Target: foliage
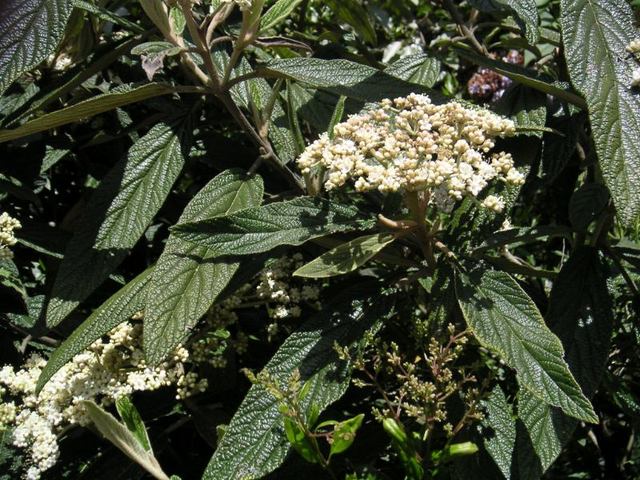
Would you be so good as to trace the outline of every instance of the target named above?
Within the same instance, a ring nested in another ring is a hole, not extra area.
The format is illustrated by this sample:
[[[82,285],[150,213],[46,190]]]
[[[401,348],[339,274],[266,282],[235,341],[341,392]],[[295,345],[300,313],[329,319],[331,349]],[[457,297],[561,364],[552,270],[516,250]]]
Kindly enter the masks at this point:
[[[640,474],[640,328],[638,321],[640,266],[640,67],[639,2],[604,0],[430,0],[207,0],[6,1],[0,3],[0,326],[3,346],[0,378],[0,478],[175,478],[231,479],[296,477],[362,479],[440,479],[637,478]]]

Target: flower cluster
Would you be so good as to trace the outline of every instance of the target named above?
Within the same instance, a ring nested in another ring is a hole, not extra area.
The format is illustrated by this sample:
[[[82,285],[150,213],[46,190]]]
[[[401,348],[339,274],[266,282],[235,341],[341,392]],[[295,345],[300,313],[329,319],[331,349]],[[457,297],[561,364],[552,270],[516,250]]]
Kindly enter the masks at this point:
[[[378,190],[382,192],[407,191],[411,192],[424,191],[431,193],[431,203],[446,212],[451,203],[466,197],[476,197],[492,180],[516,185],[524,183],[524,176],[515,168],[511,155],[505,152],[490,153],[494,147],[496,138],[515,135],[515,124],[511,121],[485,110],[467,108],[457,101],[435,106],[426,95],[411,94],[407,97],[383,101],[375,108],[354,116],[334,128],[332,140],[326,133],[306,149],[297,161],[303,174],[309,174],[319,168],[326,169],[328,177],[324,187],[328,190],[342,186],[349,180],[354,180],[356,191]],[[484,207],[499,211],[503,208],[503,202],[499,197],[487,197],[483,203]]]
[[[89,419],[80,403],[84,400],[93,400],[104,406],[110,405],[119,398],[141,391],[152,391],[168,386],[177,386],[177,399],[186,398],[207,388],[207,381],[198,377],[196,373],[188,371],[189,353],[184,347],[178,347],[170,358],[155,369],[146,365],[142,349],[142,328],[141,324],[125,323],[117,327],[104,338],[95,342],[84,352],[76,356],[52,377],[40,393],[36,394],[35,387],[41,372],[47,362],[41,355],[33,354],[18,371],[9,365],[0,368],[0,431],[12,427],[12,445],[26,451],[29,459],[26,479],[39,479],[41,473],[54,465],[58,457],[57,434],[67,427],[73,425],[88,425]]]
[[[16,219],[11,217],[5,211],[0,216],[0,260],[12,258],[12,253],[8,248],[15,245],[17,241],[14,235],[14,230],[21,228],[21,223]]]
[[[320,288],[307,278],[292,277],[292,273],[304,264],[301,253],[276,259],[265,267],[254,279],[237,289],[232,296],[217,304],[210,310],[207,318],[208,332],[192,344],[193,359],[199,363],[207,363],[216,368],[224,368],[227,364],[225,354],[227,347],[232,346],[237,354],[244,354],[248,347],[248,337],[241,329],[232,337],[228,331],[234,324],[240,329],[242,325],[239,314],[244,310],[264,309],[270,322],[265,328],[269,341],[281,334],[283,329],[287,333],[288,329],[284,322],[300,318],[306,309],[319,310]]]

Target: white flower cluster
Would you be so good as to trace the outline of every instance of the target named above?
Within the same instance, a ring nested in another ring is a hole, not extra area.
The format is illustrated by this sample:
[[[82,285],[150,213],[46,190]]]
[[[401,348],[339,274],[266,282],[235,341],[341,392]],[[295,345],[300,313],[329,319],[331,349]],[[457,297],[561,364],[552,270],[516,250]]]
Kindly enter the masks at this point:
[[[256,290],[258,298],[266,302],[269,316],[273,321],[267,328],[267,332],[270,339],[278,334],[280,327],[278,322],[291,318],[299,318],[302,313],[302,306],[308,305],[317,310],[320,306],[318,301],[320,294],[320,288],[301,278],[292,277],[293,272],[304,265],[303,256],[299,253],[289,257],[285,256],[280,258],[271,264],[260,273]]]
[[[87,425],[90,421],[79,402],[92,399],[105,407],[119,398],[140,391],[150,391],[172,385],[177,387],[177,399],[186,398],[207,388],[207,381],[188,371],[186,362],[190,361],[189,351],[182,347],[178,347],[171,358],[157,368],[146,366],[142,349],[142,325],[127,322],[117,327],[102,340],[97,341],[57,372],[37,396],[35,392],[36,383],[47,360],[34,353],[18,371],[8,364],[0,369],[0,429],[13,428],[12,445],[26,451],[28,458],[28,469],[25,475],[28,479],[39,479],[41,473],[55,465],[58,455],[57,434],[70,425]]]
[[[11,217],[4,211],[0,216],[0,260],[12,258],[12,253],[8,248],[16,244],[17,240],[14,234],[14,230],[21,228],[21,223],[16,219]]]
[[[242,11],[249,10],[252,6],[252,0],[222,0],[222,3],[233,3],[237,4]]]
[[[292,256],[283,256],[267,266],[250,282],[237,289],[233,295],[213,307],[208,314],[209,333],[195,341],[191,347],[194,361],[201,363],[208,363],[215,368],[224,368],[227,364],[224,351],[231,345],[237,354],[242,355],[247,351],[249,338],[241,329],[242,325],[238,312],[248,309],[264,308],[271,322],[265,327],[269,342],[281,332],[284,321],[300,318],[306,309],[319,310],[320,287],[309,279],[292,277],[292,273],[304,264],[302,255],[296,253]],[[234,324],[238,327],[232,339],[230,329]],[[290,325],[285,325],[285,334]]]
[[[485,110],[467,108],[457,101],[435,106],[426,95],[412,94],[406,97],[383,101],[375,108],[349,118],[346,122],[336,125],[333,140],[326,133],[306,149],[297,161],[303,173],[308,174],[319,167],[327,170],[328,178],[324,186],[328,190],[342,186],[349,180],[354,180],[356,191],[378,190],[382,192],[409,191],[428,191],[432,193],[431,203],[446,211],[452,203],[465,197],[476,197],[492,180],[516,185],[524,183],[524,177],[514,166],[511,155],[504,152],[491,153],[496,138],[515,135],[515,126],[512,121]],[[504,204],[499,197],[489,196],[482,203],[487,208],[500,211]]]

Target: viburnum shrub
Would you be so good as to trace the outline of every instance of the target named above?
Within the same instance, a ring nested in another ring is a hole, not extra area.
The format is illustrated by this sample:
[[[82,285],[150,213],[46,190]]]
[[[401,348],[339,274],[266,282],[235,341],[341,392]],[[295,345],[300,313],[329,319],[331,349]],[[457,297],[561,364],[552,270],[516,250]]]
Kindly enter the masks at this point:
[[[289,479],[439,479],[640,478],[640,328],[638,324],[640,265],[640,45],[638,2],[606,0],[429,0],[103,0],[0,1],[0,479]]]

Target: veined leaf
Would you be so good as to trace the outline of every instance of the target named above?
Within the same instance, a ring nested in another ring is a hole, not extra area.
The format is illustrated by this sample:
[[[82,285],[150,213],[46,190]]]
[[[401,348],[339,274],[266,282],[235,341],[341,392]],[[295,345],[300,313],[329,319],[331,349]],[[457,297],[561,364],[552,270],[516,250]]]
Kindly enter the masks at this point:
[[[247,255],[265,252],[283,245],[299,245],[311,239],[335,233],[369,229],[375,225],[375,219],[365,216],[355,207],[339,204],[323,199],[301,197],[289,201],[274,203],[257,208],[252,208],[226,217],[176,225],[172,230],[179,238],[210,248],[211,254],[216,256],[231,255]]]
[[[488,12],[505,11],[514,13],[519,24],[530,44],[535,45],[539,40],[540,35],[538,30],[539,18],[536,1],[534,0],[470,0],[472,6],[484,12]]]
[[[314,88],[323,89],[335,94],[366,102],[373,102],[388,98],[393,98],[407,95],[411,93],[428,93],[434,101],[443,99],[442,95],[430,90],[423,86],[410,83],[369,66],[364,65],[345,60],[326,60],[314,58],[294,58],[273,60],[260,70],[271,76],[290,79],[305,83]]]
[[[486,409],[486,417],[482,422],[480,428],[482,432],[487,431],[484,441],[485,448],[504,476],[508,480],[511,478],[511,471],[512,459],[516,442],[516,421],[512,406],[508,403],[504,393],[500,387],[496,386],[487,399],[483,403]]]
[[[193,244],[171,235],[155,269],[146,308],[144,322],[144,348],[147,361],[153,365],[159,363],[180,343],[189,335],[191,329],[210,307],[238,270],[240,262],[214,261],[215,255],[209,248]],[[241,171],[225,171],[216,177],[199,192],[186,207],[179,222],[196,222],[204,219],[227,215],[251,207],[260,206],[263,194],[263,183],[260,177],[247,178]]]
[[[169,478],[163,471],[152,452],[146,450],[138,440],[127,428],[114,417],[92,401],[83,400],[81,403],[90,419],[104,438],[105,438],[132,460],[138,464],[148,472],[156,479],[161,480],[169,480]]]
[[[569,260],[562,269],[553,287],[547,321],[565,347],[565,357],[572,372],[588,399],[593,396],[602,376],[608,355],[613,322],[611,306],[606,281],[606,265],[595,248],[584,247],[573,252]],[[566,416],[559,409],[542,402],[524,388],[518,393],[518,419],[516,452],[519,480],[538,480],[556,459],[565,444],[570,439],[578,420]]]
[[[0,143],[16,139],[47,130],[52,129],[126,105],[142,101],[150,98],[177,92],[174,88],[168,85],[154,83],[135,88],[123,88],[115,92],[99,95],[62,109],[39,117],[14,129],[0,130]]]
[[[128,320],[136,313],[145,308],[146,292],[146,287],[150,283],[153,267],[150,267],[123,287],[98,308],[52,353],[37,382],[36,391],[39,392],[53,376],[56,372],[77,355],[85,350],[94,342],[122,323]]]
[[[563,445],[570,437],[577,423],[575,419],[566,416],[558,409],[540,401],[537,397],[531,394],[528,390],[521,388],[518,394],[518,417],[515,454],[517,467],[518,480],[539,480],[560,453]]]
[[[637,133],[640,129],[640,100],[630,87],[633,71],[637,66],[637,61],[625,51],[629,43],[637,37],[634,15],[628,2],[612,0],[562,0],[561,5],[561,24],[565,56],[572,83],[586,100],[597,153],[605,182],[611,193],[620,218],[628,226],[634,225],[640,211],[640,177],[637,173],[640,168],[640,137]]]
[[[437,82],[441,72],[441,63],[438,59],[423,53],[424,54],[411,55],[400,59],[394,62],[383,71],[388,74],[406,81],[421,85],[430,88]]]
[[[348,346],[358,341],[366,331],[390,313],[386,299],[376,301],[363,295],[363,290],[356,296],[353,291],[344,292],[359,300],[344,301],[348,296],[327,304],[324,310],[288,338],[268,363],[265,368],[277,382],[284,386],[296,369],[300,371],[302,380],[306,382],[305,387],[308,391],[303,400],[304,407],[309,409],[313,403],[319,412],[340,398],[346,390],[350,381],[350,369],[348,365],[338,360],[334,347],[335,342],[342,346]],[[231,421],[203,476],[203,480],[236,480],[260,478],[277,468],[284,460],[290,448],[283,427],[282,415],[279,410],[277,401],[261,385],[253,385]]]
[[[560,408],[568,415],[589,422],[598,422],[597,417],[590,403],[583,394],[563,358],[564,352],[561,342],[547,327],[539,311],[531,299],[508,274],[498,271],[487,270],[482,272],[478,271],[468,275],[459,275],[456,280],[456,292],[460,306],[469,327],[479,342],[502,358],[508,366],[516,370],[520,385],[528,390],[541,401]]]
[[[397,237],[392,234],[376,234],[360,237],[337,247],[329,251],[298,269],[293,275],[295,276],[311,278],[325,278],[345,274],[355,270],[364,264],[372,258],[386,246],[393,242]]]
[[[132,146],[126,158],[121,161],[109,172],[93,195],[78,228],[67,246],[66,251],[54,284],[47,312],[47,323],[52,326],[58,324],[81,302],[97,288],[120,263],[142,235],[165,200],[182,169],[185,159],[186,138],[183,120],[174,124],[158,124]]]
[[[261,18],[260,30],[265,31],[273,28],[286,19],[303,0],[277,0]]]
[[[35,0],[27,2],[19,0],[1,0],[0,5],[0,95],[6,90],[9,85],[23,73],[35,67],[54,51],[63,36],[66,24],[73,8],[72,0]]]

